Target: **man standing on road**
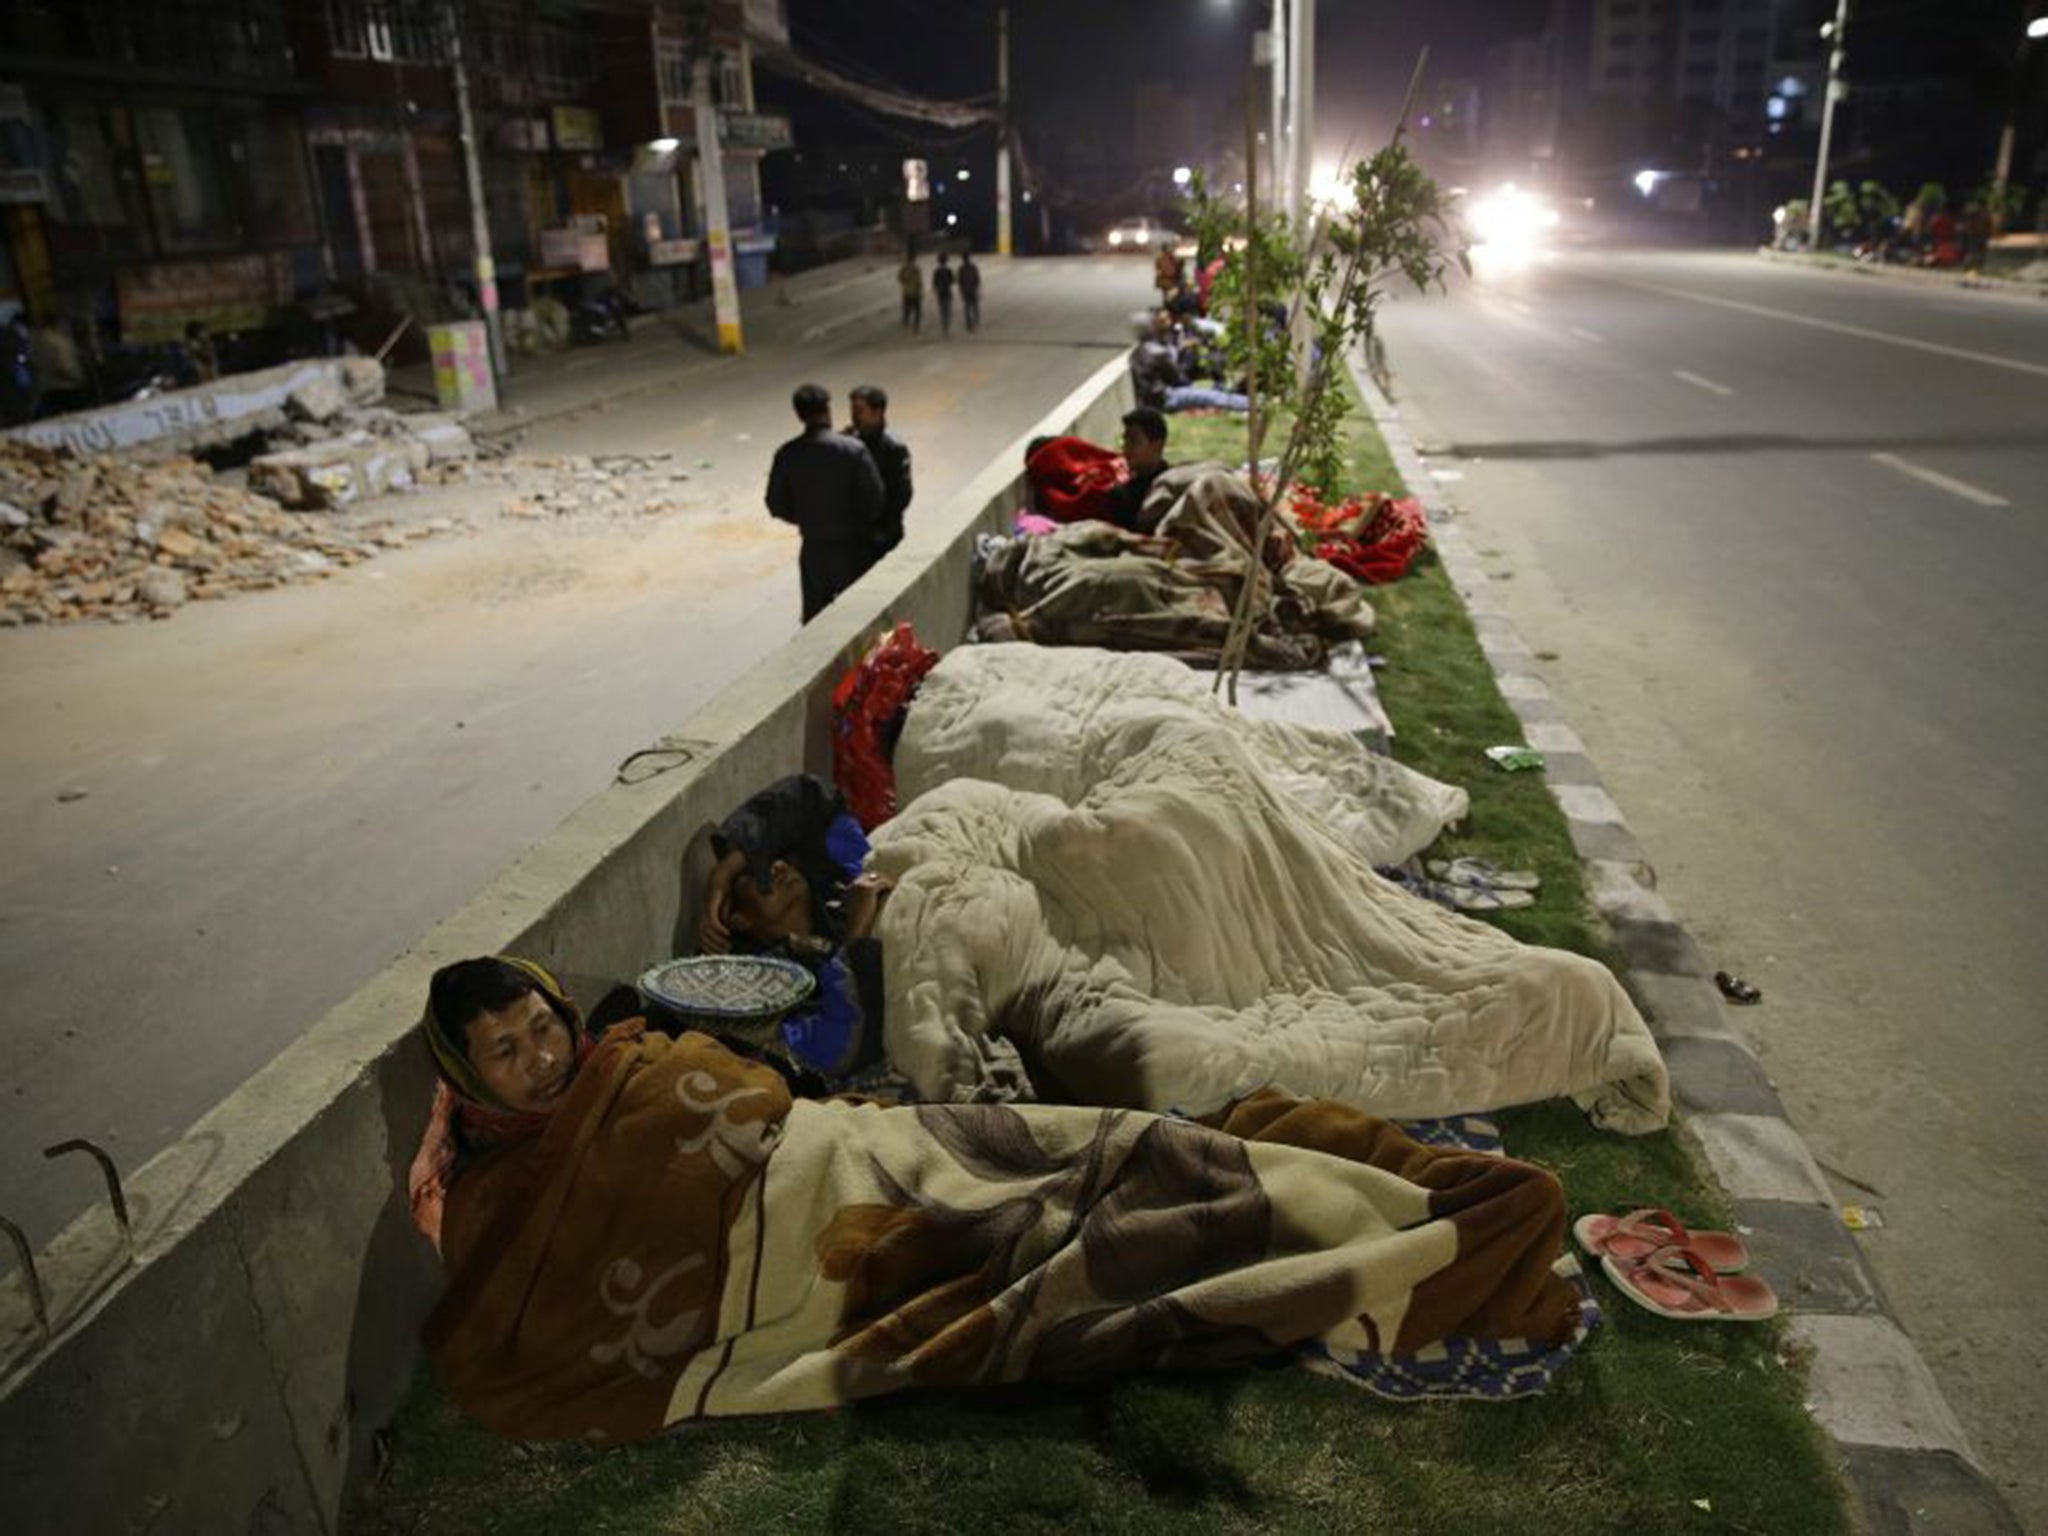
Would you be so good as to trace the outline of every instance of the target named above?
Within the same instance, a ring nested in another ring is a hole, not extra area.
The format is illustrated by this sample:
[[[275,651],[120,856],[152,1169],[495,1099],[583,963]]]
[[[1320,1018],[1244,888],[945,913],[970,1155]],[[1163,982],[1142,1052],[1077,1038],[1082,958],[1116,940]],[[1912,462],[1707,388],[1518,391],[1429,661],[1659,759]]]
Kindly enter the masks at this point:
[[[889,553],[903,538],[905,513],[913,497],[911,453],[907,446],[887,428],[888,398],[884,390],[874,385],[860,385],[850,393],[852,425],[848,431],[864,445],[878,468],[884,489],[883,509],[878,540],[878,556]]]
[[[931,282],[937,301],[943,335],[950,336],[955,274],[950,266],[947,254],[941,252]]]
[[[971,252],[964,253],[958,272],[958,281],[965,327],[970,334],[978,330],[980,315],[981,269],[973,262]]]
[[[832,430],[829,394],[821,385],[806,383],[793,392],[792,405],[805,430],[776,450],[767,487],[766,506],[774,518],[795,525],[801,532],[800,572],[803,622],[807,623],[876,563],[884,502],[883,483],[874,459],[859,440]]]
[[[922,300],[924,283],[921,269],[918,265],[914,252],[908,252],[899,270],[898,278],[902,299],[901,323],[903,328],[912,330],[914,334],[921,332]]]

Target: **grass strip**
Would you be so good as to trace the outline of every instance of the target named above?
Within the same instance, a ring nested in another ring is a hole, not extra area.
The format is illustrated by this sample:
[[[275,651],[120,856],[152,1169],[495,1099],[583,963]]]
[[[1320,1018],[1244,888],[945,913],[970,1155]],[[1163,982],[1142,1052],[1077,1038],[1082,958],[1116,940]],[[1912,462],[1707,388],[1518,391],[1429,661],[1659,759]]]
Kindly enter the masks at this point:
[[[1516,1403],[1388,1404],[1346,1384],[1290,1368],[1125,1380],[1090,1389],[1035,1388],[910,1394],[826,1413],[707,1423],[649,1444],[611,1449],[503,1443],[463,1419],[424,1378],[393,1428],[393,1457],[349,1524],[353,1532],[524,1533],[926,1532],[1444,1533],[1701,1531],[1826,1536],[1850,1528],[1825,1439],[1802,1407],[1803,1377],[1776,1327],[1707,1327],[1663,1322],[1597,1285],[1608,1320],[1547,1396]],[[1375,589],[1381,690],[1404,762],[1471,790],[1472,817],[1444,846],[1542,873],[1538,904],[1495,919],[1519,938],[1617,961],[1589,907],[1563,818],[1536,774],[1502,774],[1482,757],[1485,746],[1522,739],[1455,592],[1432,556],[1400,583]],[[1548,1103],[1498,1114],[1511,1151],[1559,1173],[1574,1213],[1664,1203],[1689,1220],[1723,1222],[1726,1207],[1674,1132],[1629,1139],[1596,1132],[1570,1104]],[[1172,457],[1243,461],[1242,418],[1176,418]],[[1350,489],[1401,489],[1385,446],[1352,397]]]

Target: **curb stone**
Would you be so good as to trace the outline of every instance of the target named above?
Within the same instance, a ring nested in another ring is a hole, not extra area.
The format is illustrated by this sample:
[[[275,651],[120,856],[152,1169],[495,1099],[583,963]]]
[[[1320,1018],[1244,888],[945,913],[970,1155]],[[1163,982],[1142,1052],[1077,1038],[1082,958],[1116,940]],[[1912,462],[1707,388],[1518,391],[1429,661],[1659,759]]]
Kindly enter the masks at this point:
[[[1808,1410],[1831,1437],[1861,1527],[1875,1533],[1945,1531],[2019,1536],[2023,1527],[1981,1465],[1913,1342],[1893,1318],[1875,1276],[1840,1216],[1825,1176],[1792,1124],[1760,1059],[1732,1026],[1699,948],[1656,890],[1653,868],[1543,679],[1535,673],[1535,656],[1495,597],[1496,588],[1392,404],[1353,358],[1352,375],[1402,477],[1429,515],[1431,540],[1474,625],[1503,697],[1521,722],[1529,745],[1568,760],[1569,772],[1545,775],[1588,870],[1588,894],[1630,964],[1629,984],[1666,1056],[1679,1120],[1689,1129],[1757,1251],[1757,1267],[1787,1305],[1789,1337],[1810,1360]]]
[[[1766,262],[1912,286],[1994,292],[2016,297],[2048,300],[2048,284],[1969,272],[1876,265],[1807,252],[1788,252],[1760,246],[1755,254]]]

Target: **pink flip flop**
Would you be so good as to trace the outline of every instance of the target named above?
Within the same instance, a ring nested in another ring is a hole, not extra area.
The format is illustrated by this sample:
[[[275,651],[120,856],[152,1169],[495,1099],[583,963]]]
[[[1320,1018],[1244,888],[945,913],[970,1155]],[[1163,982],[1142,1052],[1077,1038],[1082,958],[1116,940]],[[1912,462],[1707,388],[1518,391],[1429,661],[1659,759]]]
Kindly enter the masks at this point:
[[[1717,1275],[1699,1254],[1690,1248],[1665,1247],[1640,1260],[1619,1259],[1611,1254],[1602,1256],[1601,1264],[1610,1281],[1628,1298],[1661,1317],[1683,1321],[1760,1322],[1776,1315],[1779,1300],[1766,1282],[1750,1277]]]
[[[1716,1273],[1727,1274],[1745,1270],[1751,1258],[1740,1236],[1718,1232],[1690,1232],[1668,1209],[1644,1208],[1619,1217],[1602,1214],[1583,1215],[1572,1227],[1575,1239],[1589,1255],[1639,1261],[1668,1246],[1693,1249]]]

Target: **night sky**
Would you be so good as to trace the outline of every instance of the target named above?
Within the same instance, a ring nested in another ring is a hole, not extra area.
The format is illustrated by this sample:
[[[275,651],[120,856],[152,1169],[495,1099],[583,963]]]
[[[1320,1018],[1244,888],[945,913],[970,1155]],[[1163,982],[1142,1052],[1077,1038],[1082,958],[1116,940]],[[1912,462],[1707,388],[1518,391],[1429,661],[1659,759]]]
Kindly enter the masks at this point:
[[[1267,0],[1013,0],[1012,88],[1022,149],[1057,206],[1072,188],[1074,159],[1093,153],[1116,158],[1130,142],[1136,86],[1151,80],[1187,89],[1241,142],[1242,103],[1253,30],[1267,14]],[[1491,49],[1511,37],[1541,32],[1551,8],[1547,0],[1326,0],[1319,8],[1318,159],[1369,152],[1390,130],[1419,49],[1429,45],[1431,79],[1483,78]],[[944,98],[990,97],[995,85],[995,0],[788,0],[792,37],[801,52],[837,68],[922,95]],[[2003,99],[2020,33],[2037,0],[1854,0],[1849,75],[1941,77],[1963,82],[1978,99]],[[985,130],[962,133],[880,118],[762,72],[763,95],[795,117],[800,147],[870,152],[877,167],[920,154],[948,177],[949,204],[978,226],[984,223],[993,167],[993,135]],[[1818,23],[1833,14],[1834,0],[1783,0],[1780,53],[1788,60],[1819,55]],[[2031,75],[2033,93],[2048,93],[2048,68],[2036,58]],[[970,169],[970,184],[952,184],[953,167]]]

